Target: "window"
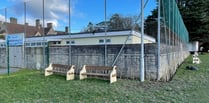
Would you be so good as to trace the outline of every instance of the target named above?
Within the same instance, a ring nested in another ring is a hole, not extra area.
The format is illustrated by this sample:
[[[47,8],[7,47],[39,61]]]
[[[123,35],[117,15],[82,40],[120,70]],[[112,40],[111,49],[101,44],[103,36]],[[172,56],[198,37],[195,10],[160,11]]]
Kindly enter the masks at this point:
[[[66,44],[69,44],[71,42],[67,41],[66,40]]]
[[[111,39],[106,39],[106,43],[111,43]]]
[[[54,41],[53,44],[61,44],[61,41]]]
[[[3,45],[2,43],[0,46],[3,47],[5,46]]]
[[[57,44],[61,44],[61,41],[57,41]]]
[[[35,46],[35,43],[31,43],[31,46]]]
[[[75,41],[73,39],[70,43],[70,41],[66,41],[66,44],[75,44]]]
[[[41,42],[39,42],[38,41],[37,46],[41,46]]]
[[[30,43],[25,43],[26,46],[30,46]]]
[[[104,43],[104,39],[100,39],[99,42],[100,43]]]
[[[53,44],[56,44],[56,41],[54,41]]]
[[[105,43],[105,40],[104,42],[105,39],[99,39],[99,43]],[[106,44],[107,43],[111,43],[111,39],[106,39]]]
[[[47,42],[42,42],[42,45],[45,46],[47,45]]]
[[[71,44],[75,44],[75,41],[71,41]]]

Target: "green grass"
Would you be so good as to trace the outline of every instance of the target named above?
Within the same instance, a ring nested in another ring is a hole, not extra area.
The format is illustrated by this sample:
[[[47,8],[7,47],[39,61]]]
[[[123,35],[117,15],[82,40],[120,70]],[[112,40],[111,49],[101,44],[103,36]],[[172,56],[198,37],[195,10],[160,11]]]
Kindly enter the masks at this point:
[[[160,82],[146,81],[142,83],[138,80],[119,80],[115,83],[111,84],[107,81],[102,80],[98,79],[87,79],[79,81],[77,77],[76,80],[70,81],[66,81],[64,76],[57,75],[53,75],[48,77],[44,77],[43,73],[39,71],[33,70],[23,70],[13,73],[9,76],[5,75],[0,75],[0,102],[3,103],[32,103],[47,103],[51,102],[55,103],[59,102],[60,103],[116,103],[143,103],[141,102],[150,103],[150,102],[157,103],[194,103],[207,103],[209,100],[209,53],[204,55],[200,55],[200,59],[202,60],[202,64],[196,65],[192,64],[192,60],[191,56],[187,58],[185,62],[181,65],[172,80],[168,82]],[[197,71],[187,70],[185,66],[193,65],[199,68]]]

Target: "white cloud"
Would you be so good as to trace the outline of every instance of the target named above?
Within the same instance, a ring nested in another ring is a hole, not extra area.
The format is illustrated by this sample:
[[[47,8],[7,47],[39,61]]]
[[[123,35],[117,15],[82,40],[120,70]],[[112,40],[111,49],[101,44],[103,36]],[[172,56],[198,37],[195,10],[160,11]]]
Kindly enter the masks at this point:
[[[68,20],[69,12],[69,0],[44,0],[44,15],[45,23],[52,22],[55,27],[55,28],[61,25],[63,24],[59,24],[60,22],[65,23],[67,24]],[[24,10],[25,9],[21,10],[17,8],[24,8],[23,6],[23,2],[26,2],[26,19],[27,23],[34,25],[36,19],[40,19],[42,22],[43,14],[43,0],[9,0],[9,1],[20,5],[16,5],[13,7],[11,8],[10,6],[10,9],[15,9],[11,11],[15,12],[10,14],[16,15],[17,16],[13,16],[18,18],[18,22],[24,22]],[[72,7],[71,9],[71,15],[73,12]],[[72,3],[72,0],[71,1]],[[46,27],[46,24],[45,25]]]
[[[1,15],[0,16],[0,21],[5,21],[5,16]]]
[[[44,6],[44,14],[45,26],[47,26],[46,24],[50,22],[53,23],[54,28],[57,30],[64,30],[64,27],[69,25],[69,0],[44,0],[45,5]],[[11,0],[9,1],[13,4],[17,4],[19,5],[15,5],[14,10],[9,13],[14,15],[15,16],[8,16],[8,20],[9,18],[10,17],[15,17],[18,19],[18,23],[24,24],[24,9],[23,2],[26,2],[26,22],[30,24],[28,25],[35,25],[35,21],[36,19],[40,19],[42,25],[43,13],[43,0]],[[85,14],[86,13],[81,12],[76,6],[78,3],[79,5],[79,0],[70,0],[71,4],[70,9],[71,20],[73,18],[81,18],[81,19],[86,17]],[[75,21],[71,21],[72,24]],[[78,10],[76,10],[77,8]]]
[[[68,0],[45,0],[44,5],[45,3],[44,7],[44,11],[45,19],[64,19],[65,16],[68,15],[69,8],[68,7]],[[26,3],[27,7],[25,8],[28,10],[26,10],[29,15],[33,17],[42,17],[43,13],[43,5],[42,0],[32,0],[34,1],[30,1]]]

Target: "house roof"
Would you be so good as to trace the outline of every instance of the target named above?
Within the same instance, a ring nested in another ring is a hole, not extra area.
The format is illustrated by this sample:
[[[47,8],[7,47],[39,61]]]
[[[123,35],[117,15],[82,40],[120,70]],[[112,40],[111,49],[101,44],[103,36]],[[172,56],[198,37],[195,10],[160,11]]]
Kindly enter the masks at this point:
[[[37,32],[37,28],[33,26],[26,26],[26,31],[25,30],[25,26],[21,24],[19,24],[7,23],[6,26],[8,35],[9,34],[23,33],[26,32],[26,36],[26,37],[30,37],[35,35],[34,34]]]
[[[139,37],[141,37],[141,33],[135,31],[129,30],[125,31],[120,31],[108,32],[104,33],[106,32],[94,33],[96,34],[88,33],[77,33],[73,34],[73,33],[70,35],[53,35],[53,36],[51,35],[38,37],[26,38],[25,41],[30,42],[42,41],[45,40],[45,41],[57,39],[65,39],[72,38],[70,39],[83,38],[90,38],[99,37],[103,37],[108,36],[106,37],[121,36],[126,36],[131,35]],[[149,41],[156,42],[154,38],[147,35],[144,35],[144,39],[151,40]]]
[[[26,32],[26,37],[30,37],[35,36],[35,35],[38,31],[40,34],[43,34],[43,29],[44,29],[45,34],[47,34],[50,29],[51,28],[44,28],[38,29],[36,26],[34,26],[26,25],[26,26],[22,24],[19,24],[7,23],[6,27],[7,29],[7,33],[10,34],[22,33]]]
[[[4,27],[5,25],[4,29],[7,28],[7,30],[3,30],[3,27],[1,31],[7,32],[7,34],[11,34],[24,33],[26,32],[25,36],[28,37],[32,37],[37,36],[36,34],[38,33],[42,35],[44,31],[45,33],[43,34],[47,35],[54,35],[54,34],[50,34],[49,31],[54,28],[50,27],[48,27],[42,28],[44,27],[39,28],[36,26],[26,25],[26,26],[23,24],[7,23],[6,24],[6,25],[5,24],[3,25]],[[60,31],[58,33],[56,32],[58,31],[53,31],[57,33],[56,34],[61,34],[61,35],[66,34],[68,33]]]

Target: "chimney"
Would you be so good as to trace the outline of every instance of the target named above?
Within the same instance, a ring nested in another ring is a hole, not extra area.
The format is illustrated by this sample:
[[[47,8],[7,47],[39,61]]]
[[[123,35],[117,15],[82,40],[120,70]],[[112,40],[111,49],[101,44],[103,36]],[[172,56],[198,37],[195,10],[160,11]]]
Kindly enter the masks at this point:
[[[53,24],[51,23],[47,23],[47,28],[52,28],[53,26]]]
[[[65,32],[68,33],[68,26],[65,27]]]
[[[37,29],[41,29],[40,19],[36,19],[36,27]]]
[[[36,27],[40,26],[40,19],[36,19]]]
[[[17,19],[13,17],[10,17],[10,23],[17,24]]]

